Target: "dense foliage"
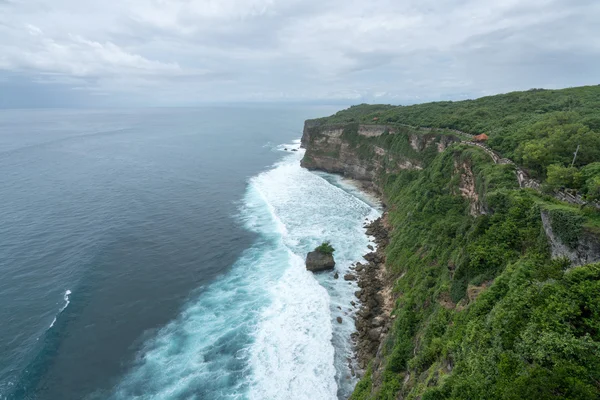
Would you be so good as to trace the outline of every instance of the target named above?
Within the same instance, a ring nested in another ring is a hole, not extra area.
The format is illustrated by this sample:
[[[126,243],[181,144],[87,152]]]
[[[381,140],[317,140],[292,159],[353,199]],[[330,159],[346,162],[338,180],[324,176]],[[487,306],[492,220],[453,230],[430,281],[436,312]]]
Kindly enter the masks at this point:
[[[332,255],[335,251],[335,250],[329,241],[325,241],[315,249],[317,251],[323,254]]]
[[[578,190],[590,199],[600,199],[600,112],[600,85],[559,90],[547,90],[535,89],[525,92],[517,92],[457,102],[437,102],[410,106],[362,105],[352,107],[324,120],[328,123],[370,123],[454,129],[474,134],[488,133],[490,147],[523,166],[534,176],[544,181],[548,175],[549,189],[566,187]],[[579,145],[577,156],[573,164],[574,153]],[[584,168],[591,163],[596,163],[594,167]]]
[[[387,252],[387,271],[396,278],[395,289],[398,299],[394,312],[395,322],[384,348],[382,366],[370,367],[351,399],[397,399],[400,392],[405,399],[588,399],[600,397],[600,263],[569,269],[567,261],[551,259],[548,242],[541,224],[540,214],[544,209],[552,215],[554,229],[560,231],[566,242],[575,240],[590,218],[577,208],[558,203],[535,192],[516,188],[514,175],[509,166],[495,164],[478,149],[457,146],[440,154],[423,171],[403,171],[387,178],[385,191],[390,207],[389,218],[394,230]],[[457,164],[468,165],[472,170],[489,213],[476,217],[469,216],[467,200],[457,195]]]

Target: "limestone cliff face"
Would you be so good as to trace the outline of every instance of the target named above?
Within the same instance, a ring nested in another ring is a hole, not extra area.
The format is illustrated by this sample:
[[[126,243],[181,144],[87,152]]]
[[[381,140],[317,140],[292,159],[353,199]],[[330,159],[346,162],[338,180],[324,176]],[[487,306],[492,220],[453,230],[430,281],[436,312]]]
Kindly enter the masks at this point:
[[[302,167],[334,173],[364,182],[380,193],[382,185],[381,179],[386,175],[401,170],[411,169],[415,170],[424,168],[422,153],[430,149],[435,152],[440,152],[459,139],[452,136],[427,133],[423,134],[411,133],[407,131],[400,132],[395,128],[384,125],[351,124],[329,125],[320,125],[318,121],[308,120],[305,124],[302,140],[302,147],[306,148],[306,153],[302,161]],[[405,150],[393,150],[386,148],[384,135],[403,135],[406,140]]]
[[[572,266],[579,266],[597,262],[600,262],[600,239],[593,234],[584,230],[579,236],[577,242],[573,245],[568,245],[561,240],[552,227],[552,219],[550,215],[547,211],[542,211],[541,216],[543,227],[549,242],[551,248],[552,258],[565,257],[570,260]]]
[[[459,162],[458,160],[455,160],[454,167],[455,168],[454,173],[460,176],[459,190],[462,197],[466,199],[469,203],[469,214],[475,217],[475,216],[486,214],[485,206],[481,200],[476,187],[475,177],[471,163],[466,161]]]

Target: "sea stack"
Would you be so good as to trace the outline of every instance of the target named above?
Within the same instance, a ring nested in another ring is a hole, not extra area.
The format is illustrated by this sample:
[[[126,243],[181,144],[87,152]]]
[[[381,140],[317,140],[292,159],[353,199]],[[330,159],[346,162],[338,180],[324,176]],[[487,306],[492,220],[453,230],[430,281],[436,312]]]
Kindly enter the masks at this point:
[[[317,272],[334,269],[335,263],[333,256],[334,249],[328,242],[324,242],[313,251],[308,253],[306,260],[306,267],[309,271],[313,272]]]

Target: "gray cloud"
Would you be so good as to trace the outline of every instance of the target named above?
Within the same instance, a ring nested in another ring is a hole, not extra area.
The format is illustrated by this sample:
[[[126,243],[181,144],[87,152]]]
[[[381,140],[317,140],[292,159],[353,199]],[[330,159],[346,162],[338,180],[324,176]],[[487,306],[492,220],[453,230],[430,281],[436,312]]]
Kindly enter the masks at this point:
[[[182,105],[216,101],[323,101],[330,100],[407,103],[439,99],[458,99],[533,87],[558,87],[599,83],[600,73],[594,66],[600,61],[600,4],[592,0],[499,0],[492,2],[477,0],[320,0],[124,0],[120,2],[63,0],[0,0],[0,105],[25,104],[24,96],[40,92],[35,103],[62,104],[70,98],[79,104],[102,105]]]

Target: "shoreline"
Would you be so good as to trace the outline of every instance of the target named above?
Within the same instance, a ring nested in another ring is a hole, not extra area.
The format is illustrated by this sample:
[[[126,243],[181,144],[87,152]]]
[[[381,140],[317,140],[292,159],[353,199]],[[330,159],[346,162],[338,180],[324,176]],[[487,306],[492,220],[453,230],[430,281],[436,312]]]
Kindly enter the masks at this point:
[[[354,318],[357,331],[352,334],[352,338],[355,352],[355,359],[359,368],[358,375],[362,376],[370,361],[375,358],[380,346],[390,329],[392,319],[390,314],[393,308],[392,288],[387,284],[385,261],[385,251],[389,241],[389,227],[387,223],[387,213],[384,212],[381,217],[364,225],[367,235],[373,238],[376,245],[371,251],[363,256],[364,262],[359,262],[351,267],[357,279],[359,290],[354,293],[359,300],[359,308]]]
[[[381,193],[375,185],[371,182],[349,178],[341,174],[333,173],[349,184],[355,187],[380,208],[381,214],[377,219],[363,221],[364,234],[375,244],[368,246],[370,251],[362,255],[362,260],[352,263],[347,274],[336,273],[336,279],[341,279],[347,281],[356,281],[358,288],[354,293],[354,299],[350,301],[351,309],[355,310],[352,317],[356,330],[349,336],[353,351],[352,357],[347,359],[349,369],[352,377],[362,378],[369,363],[375,359],[384,340],[390,330],[393,319],[391,315],[394,305],[394,300],[385,265],[386,257],[386,249],[389,242],[389,235],[391,228],[387,220],[386,204]]]

